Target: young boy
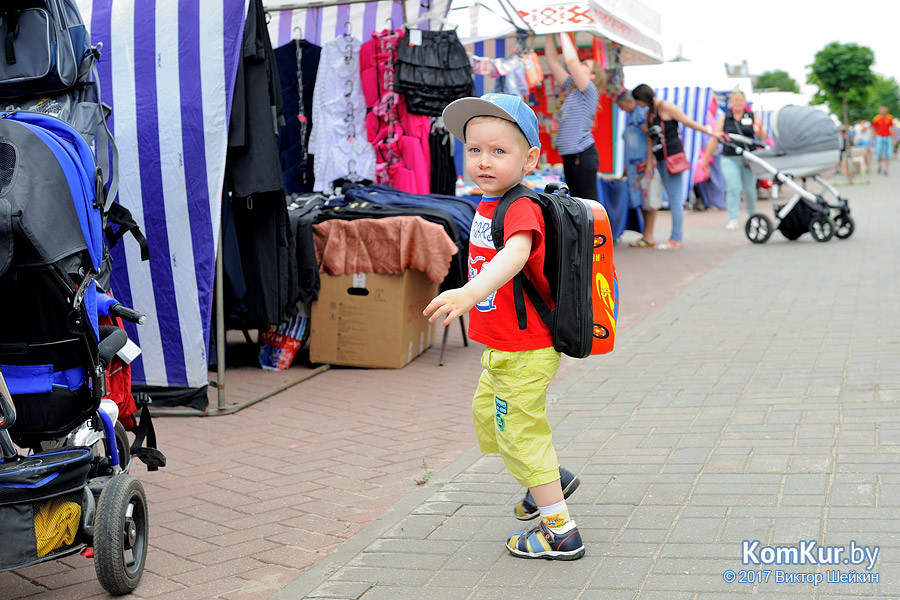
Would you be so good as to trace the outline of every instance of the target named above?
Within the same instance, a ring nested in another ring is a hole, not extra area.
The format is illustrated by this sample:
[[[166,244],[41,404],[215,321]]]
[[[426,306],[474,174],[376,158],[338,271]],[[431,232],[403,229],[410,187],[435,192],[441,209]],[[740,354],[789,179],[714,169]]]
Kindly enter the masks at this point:
[[[554,350],[551,333],[526,297],[527,329],[519,330],[513,296],[512,278],[522,269],[549,303],[549,283],[543,273],[545,250],[543,217],[539,206],[530,199],[517,199],[505,214],[503,248],[497,252],[492,239],[491,218],[500,199],[537,165],[540,153],[537,117],[518,95],[488,94],[480,98],[464,98],[449,104],[442,114],[447,129],[465,144],[466,172],[484,193],[471,228],[469,250],[469,282],[463,287],[445,291],[430,302],[424,311],[431,323],[442,318],[444,328],[466,312],[470,315],[469,338],[486,345],[481,361],[483,368],[473,400],[473,419],[480,448],[485,453],[500,453],[510,474],[529,490],[513,511],[520,521],[542,516],[537,526],[511,534],[507,541],[508,551],[517,557],[574,560],[584,555],[584,547],[575,523],[571,519],[564,500],[580,485],[576,476],[559,466],[546,413],[546,390],[558,370],[561,355]]]

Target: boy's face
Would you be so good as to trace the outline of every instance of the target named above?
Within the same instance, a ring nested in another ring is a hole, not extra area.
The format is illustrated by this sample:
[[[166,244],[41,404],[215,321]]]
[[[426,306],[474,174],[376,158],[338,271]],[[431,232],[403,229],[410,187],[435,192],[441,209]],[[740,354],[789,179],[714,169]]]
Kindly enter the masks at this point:
[[[466,139],[465,150],[467,174],[487,197],[499,197],[520,182],[526,174],[536,167],[540,152],[539,148],[533,147],[526,150],[527,145],[521,132],[514,123],[497,118],[470,122],[466,128]]]

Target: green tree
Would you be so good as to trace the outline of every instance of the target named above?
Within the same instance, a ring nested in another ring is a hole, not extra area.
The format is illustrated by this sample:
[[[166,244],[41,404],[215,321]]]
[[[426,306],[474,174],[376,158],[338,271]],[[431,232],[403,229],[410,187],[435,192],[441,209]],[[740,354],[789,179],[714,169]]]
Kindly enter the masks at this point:
[[[877,113],[878,109],[881,105],[886,105],[890,113],[894,115],[900,115],[900,86],[895,78],[891,77],[886,77],[876,73],[873,84],[870,87],[870,95],[868,107],[868,115],[861,118],[871,119]]]
[[[874,82],[874,75],[871,70],[871,66],[874,61],[874,53],[870,48],[852,43],[846,44],[832,42],[815,54],[814,61],[809,67],[811,71],[806,79],[808,83],[818,86],[819,90],[813,99],[813,103],[827,103],[832,112],[843,115],[844,124],[850,124],[850,106],[852,102],[855,108],[863,108],[868,102],[867,88]]]
[[[780,70],[767,71],[757,77],[753,87],[756,89],[772,89],[781,91],[798,93],[800,91],[797,83],[787,72]]]

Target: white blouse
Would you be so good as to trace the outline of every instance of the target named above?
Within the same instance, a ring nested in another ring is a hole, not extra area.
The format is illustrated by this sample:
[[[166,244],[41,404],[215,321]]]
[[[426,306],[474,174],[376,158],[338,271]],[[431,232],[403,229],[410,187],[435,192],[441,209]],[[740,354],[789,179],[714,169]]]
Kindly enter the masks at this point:
[[[313,169],[315,178],[314,191],[329,194],[333,192],[333,181],[342,178],[354,178],[374,180],[376,159],[374,148],[368,141],[365,124],[366,108],[361,83],[359,63],[360,41],[355,38],[343,36],[323,44],[312,101],[312,126],[309,142],[309,153],[314,155]]]

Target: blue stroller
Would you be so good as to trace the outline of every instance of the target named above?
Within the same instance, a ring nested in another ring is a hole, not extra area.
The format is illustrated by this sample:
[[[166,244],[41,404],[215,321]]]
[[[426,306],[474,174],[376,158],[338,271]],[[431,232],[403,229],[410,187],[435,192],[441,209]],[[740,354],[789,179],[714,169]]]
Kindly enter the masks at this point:
[[[59,119],[34,112],[0,113],[0,370],[0,520],[3,524],[0,571],[12,570],[77,553],[93,557],[99,582],[111,595],[130,593],[140,582],[146,558],[149,526],[146,495],[140,481],[128,474],[133,455],[145,461],[150,471],[165,465],[165,457],[153,448],[131,447],[118,417],[118,406],[105,396],[109,363],[129,342],[124,328],[98,325],[98,314],[109,314],[140,323],[142,315],[120,305],[101,288],[109,258],[102,237],[107,215],[101,175],[90,148],[78,132]]]

